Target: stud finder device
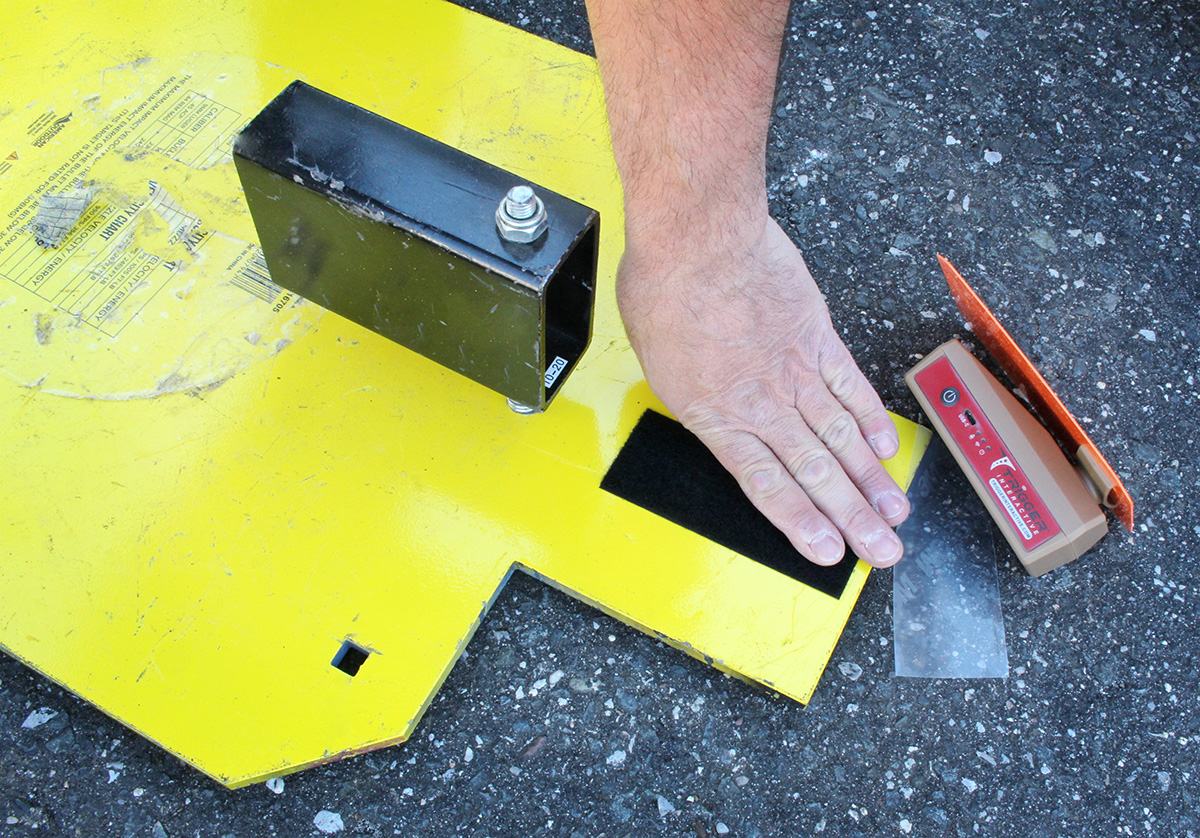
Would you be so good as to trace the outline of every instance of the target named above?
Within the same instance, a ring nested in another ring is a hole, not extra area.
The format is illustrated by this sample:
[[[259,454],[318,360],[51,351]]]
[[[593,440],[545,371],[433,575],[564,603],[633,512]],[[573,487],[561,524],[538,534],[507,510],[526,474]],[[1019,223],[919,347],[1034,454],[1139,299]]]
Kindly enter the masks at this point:
[[[949,341],[932,352],[905,375],[907,384],[1026,570],[1036,577],[1079,558],[1107,532],[1106,508],[1133,531],[1133,501],[1107,461],[1037,370],[955,268],[939,254],[939,261],[961,312],[984,345],[1023,392],[1045,423],[1044,427],[959,341]]]

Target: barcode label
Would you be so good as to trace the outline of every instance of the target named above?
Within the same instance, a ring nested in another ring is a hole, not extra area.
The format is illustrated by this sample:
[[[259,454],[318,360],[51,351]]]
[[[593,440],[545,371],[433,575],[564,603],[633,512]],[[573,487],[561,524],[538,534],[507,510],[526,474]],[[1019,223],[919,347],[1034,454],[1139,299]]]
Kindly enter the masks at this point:
[[[236,286],[273,305],[285,290],[273,283],[270,278],[263,251],[258,247],[254,247],[251,256],[243,265],[238,273],[230,282]]]

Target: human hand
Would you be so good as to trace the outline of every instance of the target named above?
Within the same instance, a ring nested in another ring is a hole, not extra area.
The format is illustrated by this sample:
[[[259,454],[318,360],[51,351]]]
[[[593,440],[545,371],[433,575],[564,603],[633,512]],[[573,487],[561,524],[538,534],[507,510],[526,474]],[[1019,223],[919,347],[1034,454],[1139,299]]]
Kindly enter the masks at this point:
[[[797,248],[769,217],[754,234],[740,239],[662,248],[660,239],[648,239],[644,247],[630,236],[618,275],[618,300],[627,332],[651,388],[678,420],[701,439],[736,479],[749,499],[809,560],[824,566],[840,561],[847,543],[858,556],[878,568],[893,565],[902,555],[902,543],[891,529],[908,517],[908,499],[878,461],[897,454],[898,434],[884,407],[833,328],[826,305]]]

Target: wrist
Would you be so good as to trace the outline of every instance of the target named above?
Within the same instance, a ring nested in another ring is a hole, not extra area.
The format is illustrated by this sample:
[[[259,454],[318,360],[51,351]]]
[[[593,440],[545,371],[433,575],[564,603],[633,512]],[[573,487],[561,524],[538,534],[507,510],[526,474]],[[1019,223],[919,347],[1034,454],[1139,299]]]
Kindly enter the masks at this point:
[[[625,208],[625,253],[640,260],[656,256],[677,264],[703,262],[710,254],[733,253],[752,246],[761,239],[770,217],[765,188],[733,190],[727,182],[702,191],[690,187],[649,189],[640,194],[627,189]]]

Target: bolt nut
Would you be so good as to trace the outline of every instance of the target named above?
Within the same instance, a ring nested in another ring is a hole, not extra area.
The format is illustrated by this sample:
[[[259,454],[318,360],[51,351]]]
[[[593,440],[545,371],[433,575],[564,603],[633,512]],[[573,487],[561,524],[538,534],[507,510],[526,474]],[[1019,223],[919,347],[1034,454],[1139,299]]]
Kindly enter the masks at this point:
[[[548,216],[542,201],[529,186],[519,185],[511,189],[497,209],[495,217],[498,232],[505,240],[516,243],[532,243],[542,236],[548,228]]]
[[[510,397],[507,400],[508,407],[514,412],[521,415],[531,415],[539,412],[536,408],[517,401]]]

